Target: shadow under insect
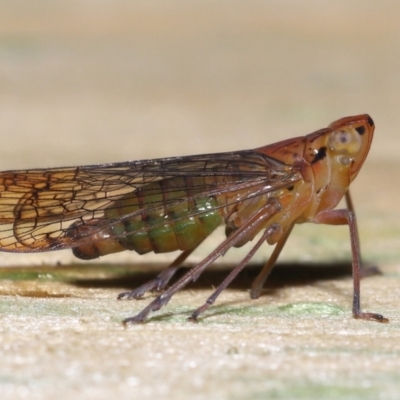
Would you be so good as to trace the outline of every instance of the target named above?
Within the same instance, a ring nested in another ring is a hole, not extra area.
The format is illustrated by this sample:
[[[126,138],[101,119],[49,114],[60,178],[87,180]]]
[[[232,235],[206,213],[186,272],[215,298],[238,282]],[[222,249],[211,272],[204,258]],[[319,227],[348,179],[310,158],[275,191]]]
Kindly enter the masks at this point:
[[[262,294],[272,289],[278,289],[287,286],[296,286],[309,285],[318,281],[339,279],[351,277],[351,263],[345,262],[339,263],[321,263],[317,264],[303,263],[282,263],[278,264],[271,273],[264,288]],[[79,287],[94,288],[110,288],[133,289],[155,278],[162,270],[157,266],[152,268],[151,272],[143,270],[132,269],[126,268],[118,272],[118,275],[103,278],[79,276],[81,277],[68,279],[69,283],[73,284]],[[210,268],[200,275],[198,279],[194,282],[189,283],[183,290],[210,289],[220,284],[234,267],[233,265],[218,265]],[[263,266],[254,264],[249,266],[237,275],[228,288],[245,290],[249,289]],[[180,278],[188,271],[188,267],[182,267],[175,275],[170,283],[172,283]]]

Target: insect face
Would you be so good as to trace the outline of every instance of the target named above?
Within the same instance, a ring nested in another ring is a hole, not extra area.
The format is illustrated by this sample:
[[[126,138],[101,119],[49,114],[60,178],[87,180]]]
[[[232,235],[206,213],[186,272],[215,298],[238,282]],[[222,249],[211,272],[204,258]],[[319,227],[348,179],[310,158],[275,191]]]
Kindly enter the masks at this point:
[[[343,166],[343,167],[350,166],[350,182],[354,179],[362,165],[368,153],[372,141],[374,130],[374,125],[373,120],[368,116],[362,115],[356,118],[344,118],[330,125],[332,132],[328,140],[328,147],[333,156],[333,160],[338,164],[338,167]]]

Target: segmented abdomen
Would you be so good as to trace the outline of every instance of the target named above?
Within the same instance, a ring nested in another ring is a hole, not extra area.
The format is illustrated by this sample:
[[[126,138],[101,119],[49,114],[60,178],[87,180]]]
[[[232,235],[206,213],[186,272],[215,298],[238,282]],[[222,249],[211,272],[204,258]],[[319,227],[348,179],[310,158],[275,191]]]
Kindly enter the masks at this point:
[[[86,222],[84,226],[80,221],[70,227],[70,236],[88,236],[88,240],[72,249],[76,257],[86,259],[92,259],[107,254],[125,250],[133,250],[140,254],[144,254],[153,251],[157,253],[169,252],[177,250],[189,250],[194,248],[219,226],[224,222],[223,216],[224,210],[220,205],[216,196],[196,197],[196,193],[204,190],[206,177],[187,178],[181,177],[156,182],[139,189],[131,194],[126,195],[117,200],[104,211],[104,220]],[[109,222],[109,227],[90,236],[90,231],[95,232],[104,221]]]

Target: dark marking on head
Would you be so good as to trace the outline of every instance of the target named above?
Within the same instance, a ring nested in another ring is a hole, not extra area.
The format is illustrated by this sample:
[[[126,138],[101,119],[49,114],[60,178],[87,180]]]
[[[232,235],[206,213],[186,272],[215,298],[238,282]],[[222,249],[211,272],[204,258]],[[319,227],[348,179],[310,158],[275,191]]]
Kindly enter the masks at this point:
[[[286,188],[290,191],[292,191],[294,188],[294,186],[292,185]]]
[[[365,132],[365,127],[363,126],[361,126],[354,129],[361,135],[363,135]]]
[[[370,126],[374,126],[374,122],[371,117],[368,116],[368,123]]]
[[[314,158],[311,162],[311,164],[314,164],[319,161],[325,158],[326,157],[327,147],[324,146],[320,148]]]

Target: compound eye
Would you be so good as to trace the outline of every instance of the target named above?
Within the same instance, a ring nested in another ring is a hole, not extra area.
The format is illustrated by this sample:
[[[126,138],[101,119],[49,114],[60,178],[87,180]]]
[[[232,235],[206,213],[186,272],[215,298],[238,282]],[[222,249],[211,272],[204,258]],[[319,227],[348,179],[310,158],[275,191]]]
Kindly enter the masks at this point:
[[[354,155],[358,153],[361,147],[362,141],[360,135],[356,129],[352,128],[342,128],[332,132],[329,139],[328,144],[331,150],[336,152],[342,154]]]

